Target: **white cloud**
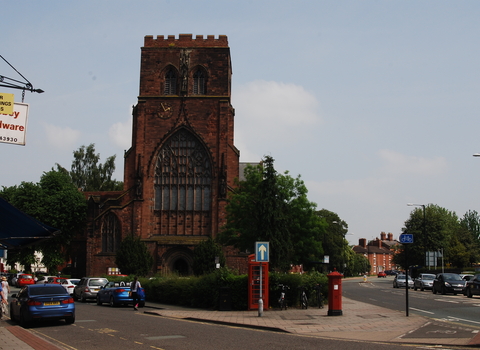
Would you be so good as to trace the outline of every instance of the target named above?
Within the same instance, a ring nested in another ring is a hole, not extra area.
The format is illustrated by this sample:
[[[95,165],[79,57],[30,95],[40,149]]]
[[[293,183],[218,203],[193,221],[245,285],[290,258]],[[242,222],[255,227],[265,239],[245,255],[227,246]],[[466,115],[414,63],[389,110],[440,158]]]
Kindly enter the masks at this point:
[[[45,132],[46,134],[48,143],[56,148],[71,151],[81,136],[81,132],[79,130],[75,130],[69,127],[64,127],[64,128],[54,125],[44,123]]]
[[[295,142],[308,137],[309,132],[322,121],[318,111],[318,101],[312,93],[305,90],[302,86],[272,81],[257,80],[238,87],[232,94],[232,103],[236,110],[236,116],[235,120],[236,126],[236,146],[242,150],[242,160],[252,160],[245,157],[257,157],[259,149],[262,156],[272,150],[267,147],[286,145],[285,135],[288,135],[288,143]]]
[[[130,117],[127,121],[123,122],[119,122],[112,125],[109,130],[109,135],[110,139],[114,144],[122,149],[127,150],[131,147],[132,131],[132,118]]]

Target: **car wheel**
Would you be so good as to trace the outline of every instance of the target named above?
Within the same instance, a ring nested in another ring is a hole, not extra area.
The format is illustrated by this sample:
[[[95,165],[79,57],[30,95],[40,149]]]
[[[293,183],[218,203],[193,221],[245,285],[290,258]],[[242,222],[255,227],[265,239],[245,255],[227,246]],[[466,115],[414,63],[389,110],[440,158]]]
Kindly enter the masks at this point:
[[[417,291],[417,287],[415,285],[414,287],[414,291]]]
[[[114,301],[113,295],[112,297],[111,295],[109,305],[112,307],[118,306],[117,305]]]
[[[436,287],[432,287],[432,293],[435,294],[437,293],[436,289],[434,288]]]
[[[96,303],[99,307],[100,305],[101,307],[102,303],[99,296],[97,294]]]
[[[72,298],[73,296],[74,301],[77,301],[78,299],[78,298],[75,293],[74,291]]]
[[[139,304],[139,307],[142,308],[145,306],[145,301],[141,301]]]
[[[71,317],[69,317],[65,318],[66,325],[67,324],[73,324],[75,321],[75,317],[73,316]]]
[[[85,295],[82,293],[80,297],[80,301],[83,303],[87,302],[86,301]]]
[[[473,296],[470,289],[467,289],[466,294],[466,295],[468,298],[472,298]]]
[[[442,286],[441,290],[441,294],[444,295],[446,294],[446,290],[444,286]]]
[[[421,287],[421,291],[424,291],[425,290],[423,286]]]

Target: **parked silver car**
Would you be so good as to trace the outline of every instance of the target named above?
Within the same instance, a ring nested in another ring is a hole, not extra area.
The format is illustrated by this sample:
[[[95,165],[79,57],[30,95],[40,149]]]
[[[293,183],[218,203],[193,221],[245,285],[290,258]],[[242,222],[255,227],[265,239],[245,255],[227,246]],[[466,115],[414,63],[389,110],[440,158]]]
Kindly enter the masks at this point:
[[[433,287],[433,280],[434,280],[436,276],[435,274],[421,273],[414,281],[414,290],[421,289],[419,290],[424,291],[426,289],[432,289]]]
[[[110,282],[106,278],[96,277],[83,277],[74,288],[73,295],[73,300],[79,300],[84,303],[88,299],[96,299],[97,294],[101,287]]]
[[[407,282],[406,281],[406,275],[404,274],[398,274],[400,275],[396,275],[393,281],[393,288],[396,288],[405,287]],[[408,288],[413,288],[414,284],[414,283],[411,277],[409,275],[408,278]]]

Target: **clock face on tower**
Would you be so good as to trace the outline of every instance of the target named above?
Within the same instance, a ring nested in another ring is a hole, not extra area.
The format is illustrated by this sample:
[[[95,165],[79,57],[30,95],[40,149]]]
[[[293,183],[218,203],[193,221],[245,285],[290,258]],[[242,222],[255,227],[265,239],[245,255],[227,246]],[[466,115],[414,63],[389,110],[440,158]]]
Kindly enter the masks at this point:
[[[162,119],[166,119],[170,118],[173,114],[173,109],[170,103],[161,103],[159,107],[157,109],[155,113],[156,116]]]

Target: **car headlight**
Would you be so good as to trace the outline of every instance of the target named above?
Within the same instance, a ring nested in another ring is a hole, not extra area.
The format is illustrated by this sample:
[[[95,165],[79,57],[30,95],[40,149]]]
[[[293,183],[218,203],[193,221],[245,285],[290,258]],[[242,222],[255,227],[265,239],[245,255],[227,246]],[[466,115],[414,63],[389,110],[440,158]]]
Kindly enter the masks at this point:
[[[445,283],[446,288],[447,287],[451,287],[450,283],[446,282]]]

